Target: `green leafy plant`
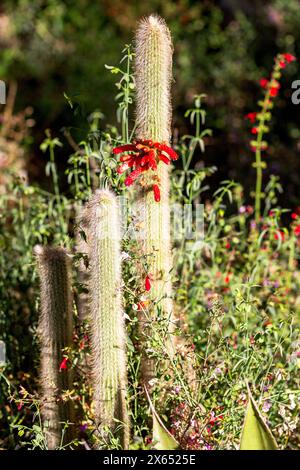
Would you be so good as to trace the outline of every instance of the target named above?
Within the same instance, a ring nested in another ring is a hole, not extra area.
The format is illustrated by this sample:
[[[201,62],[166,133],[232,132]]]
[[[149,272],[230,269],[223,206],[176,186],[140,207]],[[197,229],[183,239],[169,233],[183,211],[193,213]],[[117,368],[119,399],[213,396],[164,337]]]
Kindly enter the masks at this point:
[[[256,404],[248,386],[248,403],[245,418],[244,424],[241,436],[240,446],[240,450],[277,450],[278,447],[274,438],[270,430],[260,412]]]
[[[167,429],[158,415],[151,400],[150,396],[146,387],[145,386],[145,391],[149,404],[152,413],[153,425],[153,447],[158,450],[173,450],[178,449],[179,445],[178,444],[172,435]]]
[[[245,415],[245,418],[240,441],[240,450],[278,450],[277,444],[270,430],[260,412],[256,404],[248,386],[248,403]],[[160,450],[171,450],[178,449],[179,445],[171,433],[166,428],[161,419],[157,413],[146,388],[144,389],[152,412],[153,422],[153,448]]]

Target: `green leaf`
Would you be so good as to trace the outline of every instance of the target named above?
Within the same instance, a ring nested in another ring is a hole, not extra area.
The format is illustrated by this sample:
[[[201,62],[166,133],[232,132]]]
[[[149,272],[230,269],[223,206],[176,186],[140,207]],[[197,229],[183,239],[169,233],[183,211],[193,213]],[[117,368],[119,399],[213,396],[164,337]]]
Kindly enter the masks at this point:
[[[153,433],[154,449],[159,450],[174,450],[179,448],[179,444],[177,442],[171,434],[166,428],[157,413],[151,400],[148,392],[145,386],[145,392],[152,412],[153,420]]]
[[[249,396],[245,419],[241,437],[240,446],[240,450],[278,450],[278,447],[274,437],[273,436],[271,431],[267,425],[264,419],[260,413],[256,404],[253,398],[249,388],[248,389],[248,394]]]

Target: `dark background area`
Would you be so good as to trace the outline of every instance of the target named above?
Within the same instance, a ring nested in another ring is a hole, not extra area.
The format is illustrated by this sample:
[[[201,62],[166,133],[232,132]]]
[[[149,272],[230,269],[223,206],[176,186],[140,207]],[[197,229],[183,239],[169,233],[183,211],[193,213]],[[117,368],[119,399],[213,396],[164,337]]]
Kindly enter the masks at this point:
[[[73,1],[51,0],[12,0],[0,2],[0,78],[8,84],[17,83],[15,113],[32,106],[35,124],[22,144],[27,148],[24,155],[26,170],[31,181],[42,181],[47,157],[38,149],[48,127],[65,142],[64,148],[58,150],[61,174],[71,149],[62,134],[62,128],[72,126],[74,138],[84,137],[87,115],[98,109],[104,116],[100,126],[116,123],[114,100],[116,89],[114,84],[115,76],[105,69],[105,64],[118,65],[124,45],[132,42],[137,21],[141,16],[155,12],[165,17],[172,34],[174,43],[173,126],[181,135],[190,131],[188,122],[183,118],[185,110],[191,106],[194,93],[206,93],[207,126],[213,130],[213,137],[207,140],[206,154],[197,156],[207,166],[216,165],[219,171],[211,178],[212,191],[222,180],[231,178],[241,182],[249,195],[255,180],[254,171],[251,167],[253,156],[249,148],[250,132],[243,115],[257,109],[257,101],[260,97],[259,78],[268,76],[272,68],[274,56],[279,52],[289,52],[300,58],[300,20],[298,0],[277,0],[273,1],[245,0],[193,1],[189,0],[169,1],[126,2],[121,0],[81,0]],[[298,60],[285,70],[271,125],[270,146],[265,155],[268,166],[264,176],[266,182],[271,173],[280,175],[284,191],[281,202],[285,206],[293,207],[300,204],[300,107],[291,103],[291,82],[300,78]],[[64,93],[80,103],[84,115],[74,116],[64,97]]]

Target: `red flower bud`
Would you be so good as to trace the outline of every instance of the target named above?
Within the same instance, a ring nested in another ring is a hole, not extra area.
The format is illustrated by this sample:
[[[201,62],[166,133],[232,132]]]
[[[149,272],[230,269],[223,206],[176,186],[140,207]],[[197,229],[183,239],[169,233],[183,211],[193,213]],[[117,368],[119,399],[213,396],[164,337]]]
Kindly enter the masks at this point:
[[[284,55],[284,59],[289,63],[296,60],[296,57],[293,55],[289,53],[285,53]]]
[[[59,370],[59,371],[66,370],[67,368],[67,366],[68,358],[64,357],[60,365]]]
[[[255,112],[250,112],[252,113],[247,113],[249,114],[245,115],[245,119],[251,120],[249,121],[252,123],[254,123],[256,119],[257,113]]]
[[[294,232],[296,236],[299,236],[300,234],[300,225],[299,224],[294,228]]]
[[[270,96],[272,97],[276,97],[278,94],[278,88],[276,87],[272,87],[270,90]]]
[[[269,82],[266,78],[262,78],[259,83],[262,88],[266,88],[268,86]]]
[[[156,202],[160,202],[161,197],[160,196],[160,189],[158,185],[156,184],[154,185],[153,186],[154,198]]]
[[[151,284],[149,276],[146,276],[145,283],[145,290],[149,292],[151,288]]]

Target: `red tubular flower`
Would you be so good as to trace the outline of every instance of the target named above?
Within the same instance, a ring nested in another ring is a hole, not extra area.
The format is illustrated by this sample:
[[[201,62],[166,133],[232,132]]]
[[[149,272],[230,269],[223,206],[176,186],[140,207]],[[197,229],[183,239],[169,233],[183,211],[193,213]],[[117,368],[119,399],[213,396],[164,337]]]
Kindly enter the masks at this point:
[[[124,155],[120,157],[120,162],[124,162],[133,161],[134,163],[135,159],[135,154],[126,154],[128,155]]]
[[[297,227],[294,228],[294,232],[296,236],[299,236],[300,234],[300,225],[299,224],[295,226]]]
[[[117,172],[121,174],[131,168],[134,170],[129,174],[125,180],[125,185],[128,186],[132,185],[135,181],[143,172],[150,171],[156,172],[159,163],[161,162],[167,165],[173,160],[177,160],[179,155],[170,147],[164,143],[154,142],[150,140],[142,140],[117,147],[112,150],[114,155],[126,153],[120,157],[120,162],[124,163],[117,168]],[[160,202],[160,189],[157,183],[158,180],[157,175],[154,175],[152,189],[154,193],[154,198],[156,202]],[[125,152],[131,152],[128,154]]]
[[[143,167],[139,167],[133,171],[132,172],[127,178],[126,177],[125,184],[126,186],[130,186],[140,175],[142,172],[146,171],[147,168]]]
[[[68,358],[64,357],[60,365],[59,370],[59,371],[66,370],[67,368],[67,366]]]
[[[269,82],[266,78],[262,78],[259,83],[262,88],[266,88],[267,87]]]
[[[153,143],[154,147],[166,153],[171,159],[172,160],[177,160],[178,158],[178,156],[176,152],[170,147],[164,144],[157,143]]]
[[[284,55],[283,53],[284,59],[285,59],[287,63],[289,63],[296,60],[296,57],[293,55],[289,53],[285,53]]]
[[[281,230],[277,231],[276,231],[274,235],[275,240],[279,240],[283,242],[285,237],[285,233]]]
[[[169,158],[162,154],[158,156],[159,160],[168,165],[169,163],[170,165],[171,160],[170,162]]]
[[[151,282],[149,276],[146,276],[145,283],[145,289],[148,293],[150,291],[151,287]]]
[[[258,131],[257,127],[253,127],[251,130],[252,135],[253,134],[257,134],[258,132]]]
[[[154,198],[156,202],[159,202],[161,198],[160,195],[160,189],[158,185],[156,184],[154,185],[153,186]]]
[[[131,144],[127,144],[119,147],[115,147],[113,150],[113,154],[117,154],[122,153],[126,151],[135,151],[136,149],[135,145]]]
[[[278,88],[276,87],[271,87],[270,90],[270,96],[272,97],[276,97],[278,94]]]
[[[252,123],[254,123],[256,120],[257,113],[255,112],[250,112],[252,113],[247,113],[249,114],[245,115],[245,119],[251,120],[249,121]]]

